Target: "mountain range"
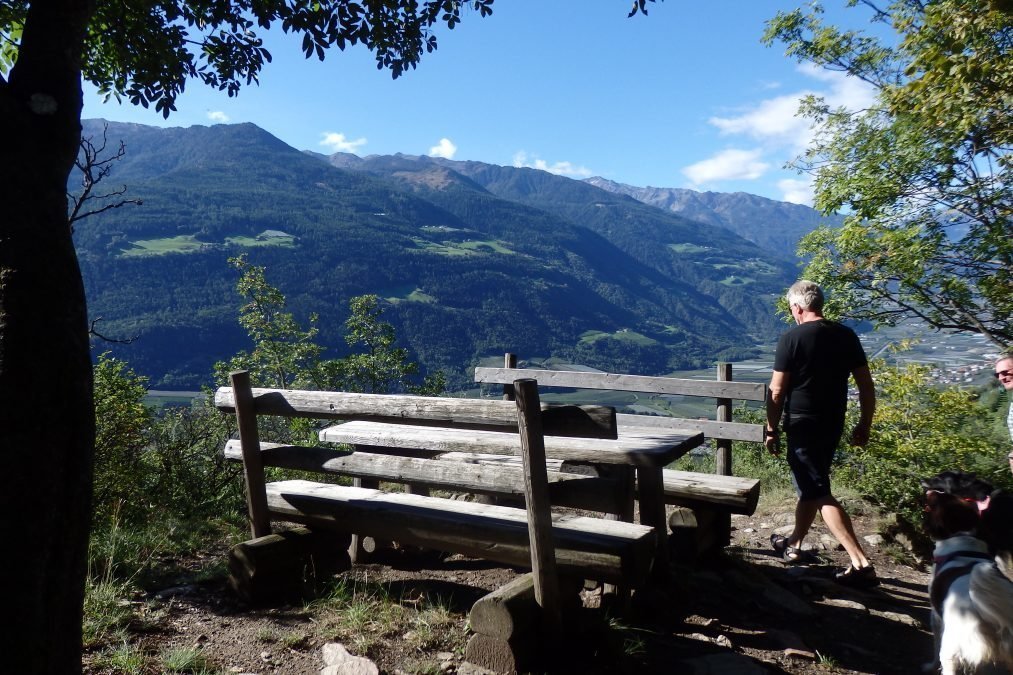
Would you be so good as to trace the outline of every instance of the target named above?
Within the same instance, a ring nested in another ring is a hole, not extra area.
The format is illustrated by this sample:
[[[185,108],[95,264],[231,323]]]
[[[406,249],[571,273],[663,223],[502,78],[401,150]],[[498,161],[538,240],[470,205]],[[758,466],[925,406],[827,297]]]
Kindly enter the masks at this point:
[[[794,252],[800,238],[820,225],[838,226],[843,223],[843,217],[838,215],[824,216],[812,208],[798,204],[778,201],[746,193],[701,192],[680,188],[639,187],[614,182],[598,176],[585,180],[594,186],[614,193],[627,195],[644,203],[664,209],[701,223],[726,228],[776,255]],[[767,225],[758,228],[757,223]]]
[[[764,248],[735,232],[732,225],[691,219],[614,190],[536,170],[404,155],[359,157],[345,154],[327,156],[296,150],[253,124],[160,128],[87,119],[83,136],[125,150],[95,195],[126,186],[125,198],[143,200],[143,206],[126,205],[73,223],[92,319],[99,334],[131,342],[97,342],[95,348],[126,359],[158,388],[189,388],[208,381],[212,364],[250,346],[236,319],[242,300],[234,289],[238,274],[226,261],[239,253],[265,268],[268,282],[282,290],[297,318],[319,315],[320,340],[335,357],[344,353],[343,327],[349,298],[371,292],[383,299],[384,316],[423,368],[447,371],[452,385],[464,386],[474,363],[512,350],[523,358],[558,357],[613,371],[650,374],[748,356],[781,330],[771,307],[797,270],[790,247],[777,248],[773,233]],[[751,210],[746,194],[740,207],[720,210],[735,228],[755,231],[783,227],[773,206]]]

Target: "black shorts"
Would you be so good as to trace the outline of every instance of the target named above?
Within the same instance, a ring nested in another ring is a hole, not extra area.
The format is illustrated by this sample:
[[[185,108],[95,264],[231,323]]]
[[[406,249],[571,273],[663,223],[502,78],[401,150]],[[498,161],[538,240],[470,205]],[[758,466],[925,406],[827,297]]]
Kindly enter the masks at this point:
[[[830,472],[836,449],[842,433],[841,429],[836,427],[830,430],[820,428],[814,424],[793,425],[787,429],[787,457],[792,476],[793,484],[800,500],[813,500],[831,496]]]

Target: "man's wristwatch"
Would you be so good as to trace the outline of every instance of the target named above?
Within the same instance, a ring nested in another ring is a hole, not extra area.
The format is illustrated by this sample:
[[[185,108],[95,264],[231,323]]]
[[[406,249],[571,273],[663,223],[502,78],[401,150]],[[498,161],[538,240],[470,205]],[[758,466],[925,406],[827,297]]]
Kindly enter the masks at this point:
[[[765,441],[768,438],[772,438],[776,439],[779,438],[780,433],[777,428],[771,429],[765,427],[763,432]]]

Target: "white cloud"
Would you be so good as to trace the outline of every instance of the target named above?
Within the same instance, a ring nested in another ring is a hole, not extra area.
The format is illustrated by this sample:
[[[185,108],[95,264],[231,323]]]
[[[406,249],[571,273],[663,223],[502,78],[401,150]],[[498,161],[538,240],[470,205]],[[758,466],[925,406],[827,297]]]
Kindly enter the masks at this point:
[[[519,168],[532,168],[563,176],[582,178],[591,177],[595,173],[586,167],[576,165],[567,161],[561,161],[550,165],[546,161],[536,157],[528,157],[527,153],[523,151],[519,151],[514,155],[513,162],[513,166]]]
[[[211,121],[217,123],[227,123],[231,120],[228,115],[221,111],[207,111],[207,118]]]
[[[720,130],[722,135],[746,135],[756,140],[771,141],[779,143],[789,143],[808,134],[809,121],[795,116],[798,109],[800,98],[808,92],[780,96],[763,101],[754,108],[736,117],[713,117],[708,121]]]
[[[804,64],[798,68],[799,72],[829,85],[829,89],[819,92],[831,107],[837,107],[842,106],[851,110],[860,110],[870,107],[875,102],[876,92],[875,88],[863,81],[840,72],[824,70],[810,64]]]
[[[788,202],[810,206],[812,205],[814,197],[812,182],[794,179],[784,179],[777,182],[777,186],[782,192],[782,200]]]
[[[769,169],[769,164],[761,160],[762,154],[759,149],[748,150],[728,149],[720,152],[710,158],[693,164],[682,169],[682,173],[695,185],[727,180],[753,180],[759,178]]]
[[[430,148],[429,152],[429,156],[435,157],[439,157],[447,159],[452,159],[456,153],[458,148],[449,138],[441,138],[438,144]]]
[[[367,144],[367,139],[364,137],[354,140],[347,139],[343,133],[327,132],[323,132],[320,145],[326,147],[333,153],[342,152],[355,153],[362,147]]]
[[[804,97],[811,95],[822,97],[831,108],[842,107],[854,110],[866,109],[875,102],[875,90],[868,84],[839,72],[824,70],[808,64],[799,67],[799,72],[819,82],[821,86],[803,90],[763,100],[751,108],[743,110],[737,116],[711,117],[709,123],[718,128],[722,135],[744,135],[761,142],[769,149],[786,149],[797,155],[809,144],[813,134],[810,120],[796,117],[800,102]]]

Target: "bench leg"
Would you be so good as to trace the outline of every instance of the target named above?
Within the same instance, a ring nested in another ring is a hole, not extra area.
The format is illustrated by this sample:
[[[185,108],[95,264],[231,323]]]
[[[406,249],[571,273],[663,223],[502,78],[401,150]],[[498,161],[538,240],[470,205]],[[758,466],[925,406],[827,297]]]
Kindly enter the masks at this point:
[[[637,467],[637,472],[640,512],[640,520],[642,524],[653,527],[656,534],[656,548],[655,559],[652,571],[652,577],[658,581],[667,581],[670,572],[669,567],[668,529],[664,497],[663,468],[647,467]]]
[[[617,501],[614,512],[606,514],[605,519],[632,523],[634,519],[635,503],[635,472],[632,466],[614,465],[603,465],[598,467],[598,472],[601,476],[616,479],[621,487],[617,493]],[[628,585],[618,585],[607,583],[602,586],[603,601],[606,595],[612,594],[614,598],[613,602],[618,613],[624,615],[628,613],[632,591]]]
[[[372,537],[356,534],[351,535],[351,542],[348,551],[350,559],[353,564],[362,564],[368,562],[370,554],[374,553],[379,549],[385,547],[390,548],[389,542],[383,542],[377,541]],[[353,487],[359,487],[373,489],[379,488],[379,481],[374,479],[352,478]]]

